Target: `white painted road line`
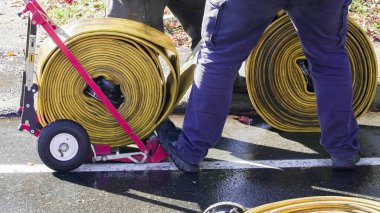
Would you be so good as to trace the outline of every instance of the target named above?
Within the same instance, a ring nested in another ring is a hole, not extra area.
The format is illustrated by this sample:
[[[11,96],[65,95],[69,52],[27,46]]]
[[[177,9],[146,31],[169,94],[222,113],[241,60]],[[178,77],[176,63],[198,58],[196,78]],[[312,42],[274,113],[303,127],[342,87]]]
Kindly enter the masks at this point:
[[[325,192],[339,194],[344,196],[357,197],[372,200],[380,201],[380,198],[378,197],[371,196],[362,194],[355,193],[344,191],[333,189],[321,187],[315,186],[310,187],[315,190],[323,191]]]
[[[220,170],[225,169],[229,170],[236,169],[275,169],[298,168],[330,167],[331,163],[330,159],[299,159],[295,160],[267,160],[247,161],[243,160],[235,161],[206,161],[202,163],[201,168],[204,170]],[[126,163],[107,163],[89,164],[85,164],[72,172],[106,172],[129,171],[154,171],[177,170],[173,163],[169,162],[165,162],[161,163],[134,164]],[[50,173],[54,171],[44,165],[38,164],[40,165],[0,165],[0,174],[11,173]],[[380,166],[380,160],[379,156],[374,158],[362,158],[358,164],[360,166]]]

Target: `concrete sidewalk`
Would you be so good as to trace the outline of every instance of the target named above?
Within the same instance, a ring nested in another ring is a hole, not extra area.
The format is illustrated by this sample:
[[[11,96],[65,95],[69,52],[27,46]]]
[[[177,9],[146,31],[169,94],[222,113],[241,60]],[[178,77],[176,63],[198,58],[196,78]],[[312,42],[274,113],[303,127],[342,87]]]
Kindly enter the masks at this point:
[[[0,0],[0,5],[2,5],[0,9],[0,35],[2,35],[0,42],[0,113],[0,117],[11,117],[16,116],[16,111],[19,106],[19,102],[21,90],[21,86],[22,72],[24,68],[24,52],[26,40],[26,31],[27,19],[21,19],[16,15],[23,7],[17,7],[8,0]],[[230,114],[244,114],[253,112],[253,107],[249,99],[248,94],[244,93],[234,93]],[[184,113],[186,108],[189,94],[187,94],[179,104],[174,112],[178,114]],[[186,47],[180,47],[178,50],[181,57],[181,63],[184,63],[187,57],[190,53],[190,49]],[[380,92],[378,92],[375,100],[371,108],[371,111],[380,111]],[[379,62],[380,65],[380,43],[374,44]],[[243,77],[238,80],[240,81],[239,86],[241,88],[245,86],[245,81]],[[241,73],[244,73],[243,68]]]
[[[17,16],[17,12],[19,12],[23,9],[20,7],[13,7],[15,6],[12,1],[4,0],[0,0],[0,36],[1,34],[0,43],[0,111],[0,115],[13,115],[19,106],[21,87],[22,73],[24,69],[24,51],[26,44],[26,40],[27,20]],[[8,56],[13,55],[15,56]]]

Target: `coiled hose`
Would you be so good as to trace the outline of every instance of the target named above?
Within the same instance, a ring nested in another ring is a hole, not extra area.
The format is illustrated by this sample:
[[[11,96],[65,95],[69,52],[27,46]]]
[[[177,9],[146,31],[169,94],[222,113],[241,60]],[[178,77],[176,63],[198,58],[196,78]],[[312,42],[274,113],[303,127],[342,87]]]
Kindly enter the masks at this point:
[[[293,132],[315,132],[320,131],[317,115],[315,94],[310,89],[311,85],[307,86],[308,79],[303,75],[302,68],[307,71],[307,67],[304,63],[305,59],[296,31],[287,15],[283,14],[270,25],[261,38],[256,47],[250,55],[246,64],[246,77],[248,93],[256,111],[271,126],[284,131]],[[377,73],[377,60],[371,43],[367,38],[365,33],[353,20],[348,19],[348,33],[346,43],[346,49],[348,53],[351,65],[353,80],[353,108],[356,116],[359,117],[367,111],[374,98],[376,91],[378,74]]]
[[[68,24],[59,31],[63,40],[84,67],[94,79],[101,77],[119,86],[123,97],[123,102],[118,109],[120,113],[131,126],[139,137],[144,139],[152,132],[160,122],[168,116],[192,83],[195,57],[180,69],[178,54],[170,39],[164,34],[143,24],[129,20],[113,18],[103,18],[101,19],[85,19]],[[297,35],[288,17],[283,14],[266,31],[257,46],[248,58],[246,75],[249,95],[256,110],[269,124],[276,128],[287,131],[319,131],[316,109],[315,95],[307,90],[306,81],[296,61],[304,58]],[[74,68],[52,41],[46,41],[40,49],[38,81],[39,88],[37,113],[43,126],[58,119],[68,119],[78,122],[86,129],[93,144],[108,144],[114,147],[132,144],[131,140],[101,102],[86,94],[86,84]],[[377,66],[374,51],[364,32],[350,19],[346,46],[350,59],[353,75],[355,116],[360,116],[367,110],[375,94],[377,78]],[[171,74],[165,75],[161,63],[167,64]]]
[[[191,83],[194,66],[189,65],[180,78],[180,70],[177,50],[168,36],[154,29],[140,23],[124,19],[110,18],[102,18],[100,19],[86,19],[71,23],[63,27],[59,32],[62,39],[93,79],[101,77],[119,86],[124,100],[118,110],[140,138],[144,139],[152,132],[160,122],[168,116]],[[132,143],[132,141],[100,101],[86,94],[86,83],[51,40],[44,43],[40,50],[38,68],[38,83],[39,87],[37,113],[41,123],[44,127],[51,122],[61,119],[68,119],[78,122],[87,130],[92,144],[108,144],[113,147],[126,145]],[[166,63],[170,71],[169,75],[164,74],[162,63]]]
[[[332,196],[323,196],[319,197],[310,197],[295,199],[286,200],[268,204],[264,205],[248,210],[247,213],[286,213],[299,212],[297,213],[305,212],[312,213],[333,212],[337,213],[350,212],[373,213],[377,213],[380,212],[380,203],[375,201],[359,198],[350,197]]]

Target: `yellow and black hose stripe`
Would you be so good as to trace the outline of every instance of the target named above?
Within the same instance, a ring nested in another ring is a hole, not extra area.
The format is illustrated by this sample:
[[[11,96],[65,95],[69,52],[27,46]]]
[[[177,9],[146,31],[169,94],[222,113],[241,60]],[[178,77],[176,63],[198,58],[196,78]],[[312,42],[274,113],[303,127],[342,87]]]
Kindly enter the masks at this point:
[[[317,115],[315,93],[307,91],[306,82],[300,68],[297,64],[297,59],[305,59],[299,39],[292,23],[287,15],[282,15],[270,25],[261,38],[256,47],[252,52],[249,57],[246,64],[246,76],[248,92],[255,109],[262,118],[273,127],[284,131],[295,132],[315,132],[320,131]],[[353,79],[353,108],[356,116],[359,117],[367,111],[375,96],[377,84],[377,60],[371,43],[368,39],[365,33],[353,20],[349,19],[348,24],[348,33],[346,43],[346,49],[348,53],[350,61]]]

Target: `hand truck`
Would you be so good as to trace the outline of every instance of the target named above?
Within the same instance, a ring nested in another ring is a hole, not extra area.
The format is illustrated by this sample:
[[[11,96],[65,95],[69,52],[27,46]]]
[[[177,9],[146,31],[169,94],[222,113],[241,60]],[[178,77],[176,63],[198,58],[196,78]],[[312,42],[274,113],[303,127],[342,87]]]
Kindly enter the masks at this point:
[[[91,158],[93,162],[108,160],[131,163],[153,163],[160,162],[167,158],[167,154],[158,142],[157,136],[153,134],[145,143],[135,134],[133,130],[122,117],[114,106],[94,80],[89,75],[79,62],[64,43],[55,32],[58,28],[49,17],[36,0],[24,0],[25,4],[25,8],[19,15],[27,13],[28,22],[27,41],[25,60],[25,69],[23,73],[22,90],[20,105],[18,112],[21,116],[21,124],[18,126],[20,131],[26,130],[38,138],[38,152],[41,159],[47,166],[56,171],[63,172],[74,170]],[[91,144],[89,137],[85,129],[79,124],[70,120],[59,120],[52,122],[43,128],[40,123],[34,107],[34,96],[38,90],[38,85],[33,83],[35,64],[35,57],[37,26],[39,25],[43,28],[71,63],[99,99],[105,106],[135,144],[138,150],[125,152],[119,148],[112,148],[108,145]],[[65,2],[71,4],[74,0],[65,0]]]

